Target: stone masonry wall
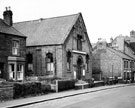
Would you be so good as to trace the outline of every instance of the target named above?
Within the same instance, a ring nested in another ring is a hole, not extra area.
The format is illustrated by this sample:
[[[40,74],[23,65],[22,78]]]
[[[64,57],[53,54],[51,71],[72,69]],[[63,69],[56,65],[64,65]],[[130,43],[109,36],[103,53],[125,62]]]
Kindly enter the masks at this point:
[[[116,76],[120,77],[122,72],[121,67],[122,66],[121,59],[120,57],[108,50],[107,49],[106,53],[102,53],[100,57],[101,59],[100,63],[102,74],[102,76],[107,77],[111,77],[114,76],[112,77]]]
[[[33,71],[34,75],[40,76],[42,75],[46,75],[48,77],[53,77],[55,73],[53,74],[51,74],[47,75],[46,72],[46,64],[45,57],[46,59],[46,54],[49,52],[53,54],[54,66],[54,73],[56,68],[56,76],[62,77],[62,47],[61,45],[59,46],[41,46],[31,47],[27,47],[27,54],[30,53],[33,55],[33,66],[34,70]],[[56,63],[56,67],[55,65]]]
[[[116,76],[120,77],[122,76],[123,68],[123,62],[121,57],[120,57],[116,54],[112,52],[108,49],[103,49],[105,50],[98,50],[93,52],[93,58],[94,56],[93,65],[93,74],[101,74],[103,78],[104,77],[110,77],[114,76],[112,77]],[[95,72],[96,70],[101,72],[102,73]]]
[[[71,66],[71,70],[69,71],[67,71],[67,66],[66,68],[67,64],[66,66],[67,62],[66,51],[70,50],[72,52],[72,50],[76,50],[77,52],[77,35],[79,35],[83,36],[84,40],[82,42],[82,51],[88,53],[90,55],[89,66],[89,70],[90,71],[86,72],[85,78],[87,79],[91,78],[92,74],[92,49],[90,44],[89,41],[87,33],[82,17],[80,16],[70,32],[69,37],[66,41],[65,47],[64,47],[65,49],[63,50],[64,52],[63,51],[64,55],[63,53],[64,57],[63,58],[64,66],[63,70],[64,74],[65,77],[69,77],[73,78],[74,77],[73,75],[73,71],[76,71],[76,69],[75,65],[77,65],[77,60],[79,56],[82,56],[84,65],[85,65],[85,71],[86,69],[86,56],[87,55],[83,54],[72,53],[71,63],[72,64]]]
[[[7,70],[8,72],[7,68],[8,70],[7,65],[8,63],[7,59],[8,61],[8,56],[13,56],[12,53],[12,41],[14,40],[18,40],[20,44],[19,48],[21,49],[19,49],[20,53],[19,57],[24,57],[25,59],[26,44],[26,38],[22,37],[16,36],[5,34],[0,33],[0,56],[1,60],[0,58],[0,63],[4,63],[4,76],[2,76],[6,79],[8,79],[8,77]]]

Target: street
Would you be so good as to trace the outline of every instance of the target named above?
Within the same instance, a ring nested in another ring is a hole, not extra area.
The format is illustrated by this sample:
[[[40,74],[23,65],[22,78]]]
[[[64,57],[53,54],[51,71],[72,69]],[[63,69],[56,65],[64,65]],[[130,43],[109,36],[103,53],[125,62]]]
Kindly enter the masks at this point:
[[[26,106],[22,107],[25,108],[135,108],[135,87],[133,84],[132,86],[128,86],[124,87],[116,88],[100,91],[95,92],[91,93],[83,94],[70,97],[62,98],[63,99],[58,99],[50,101],[40,103]]]

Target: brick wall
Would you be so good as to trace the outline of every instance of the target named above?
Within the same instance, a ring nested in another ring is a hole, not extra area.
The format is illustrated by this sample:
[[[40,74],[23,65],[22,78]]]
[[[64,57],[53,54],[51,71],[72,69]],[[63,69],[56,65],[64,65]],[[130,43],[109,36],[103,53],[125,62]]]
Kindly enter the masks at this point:
[[[4,87],[0,88],[0,101],[8,100],[13,99],[13,87]]]

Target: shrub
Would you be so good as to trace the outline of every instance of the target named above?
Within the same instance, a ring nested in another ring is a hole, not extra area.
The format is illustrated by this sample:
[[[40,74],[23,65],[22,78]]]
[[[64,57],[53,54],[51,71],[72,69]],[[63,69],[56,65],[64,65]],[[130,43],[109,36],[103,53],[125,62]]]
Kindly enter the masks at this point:
[[[89,87],[94,87],[94,79],[92,78],[90,79],[85,79],[86,82],[89,83]]]
[[[57,80],[61,80],[61,78],[55,77],[48,77],[48,78],[44,76],[38,76],[38,80],[41,81],[45,81],[47,83],[54,83],[56,79]]]
[[[41,86],[42,93],[47,93],[51,91],[51,86],[47,84],[42,83]]]
[[[69,90],[70,89],[74,89],[75,87],[75,81],[73,80],[59,80],[58,83],[58,91]]]
[[[30,95],[35,95],[41,93],[41,83],[39,82],[27,82],[25,83],[14,83],[13,87],[14,93],[13,99],[14,98],[24,97]]]

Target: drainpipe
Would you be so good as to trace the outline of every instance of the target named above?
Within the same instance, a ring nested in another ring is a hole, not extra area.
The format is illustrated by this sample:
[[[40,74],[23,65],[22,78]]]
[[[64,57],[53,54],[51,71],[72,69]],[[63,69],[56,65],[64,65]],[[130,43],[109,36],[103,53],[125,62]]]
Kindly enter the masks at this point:
[[[113,64],[112,66],[112,85],[113,83]]]

